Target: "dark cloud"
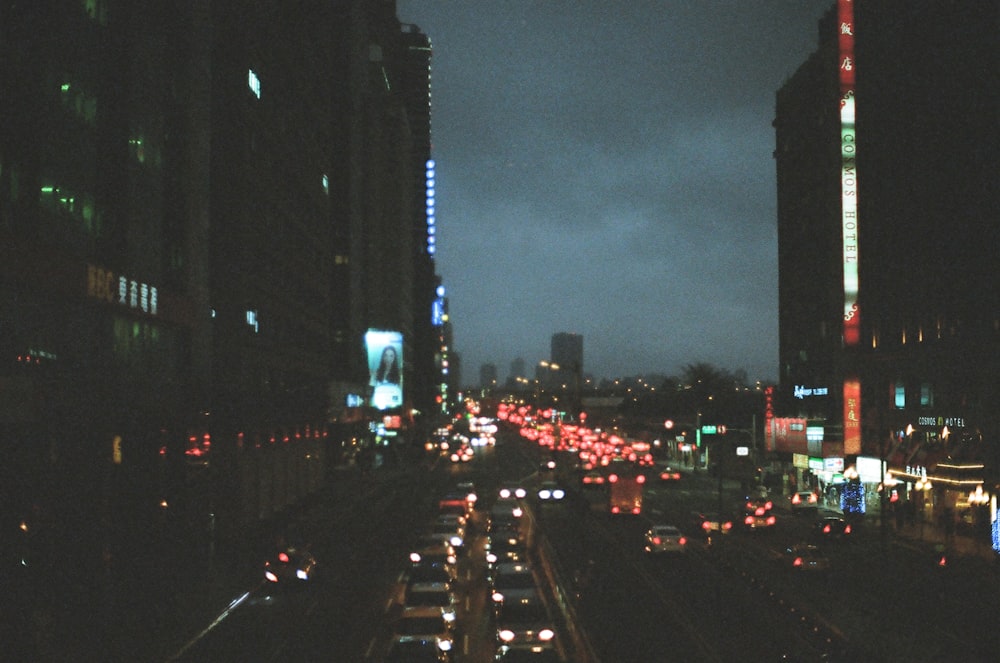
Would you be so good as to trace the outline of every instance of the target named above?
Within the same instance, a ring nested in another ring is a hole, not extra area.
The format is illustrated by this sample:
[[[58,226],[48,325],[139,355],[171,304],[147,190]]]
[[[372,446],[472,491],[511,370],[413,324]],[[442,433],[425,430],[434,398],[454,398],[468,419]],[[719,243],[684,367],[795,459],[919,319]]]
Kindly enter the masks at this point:
[[[432,39],[433,146],[437,162],[438,268],[449,294],[457,350],[462,354],[466,378],[474,382],[480,363],[496,362],[502,374],[515,356],[532,363],[548,358],[550,335],[561,330],[584,334],[585,369],[599,376],[678,372],[683,364],[705,360],[727,370],[745,370],[750,378],[773,379],[777,374],[777,294],[773,117],[775,92],[817,46],[817,22],[833,3],[825,0],[530,1],[398,0],[399,19],[417,25]]]

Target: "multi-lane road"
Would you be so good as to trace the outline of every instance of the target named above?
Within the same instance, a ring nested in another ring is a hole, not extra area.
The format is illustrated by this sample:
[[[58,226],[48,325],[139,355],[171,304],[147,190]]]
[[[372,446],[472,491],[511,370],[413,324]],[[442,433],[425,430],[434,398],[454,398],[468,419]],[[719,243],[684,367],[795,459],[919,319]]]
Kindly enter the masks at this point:
[[[682,556],[648,559],[642,550],[642,535],[649,522],[669,522],[687,528],[689,512],[719,505],[719,483],[713,478],[687,475],[677,484],[648,483],[643,515],[617,518],[607,514],[602,490],[580,490],[568,456],[551,475],[572,490],[563,503],[542,505],[529,496],[523,526],[530,534],[531,554],[559,631],[560,648],[568,661],[595,661],[964,660],[993,660],[1000,643],[992,618],[1000,607],[997,572],[971,565],[936,569],[927,551],[887,543],[878,531],[856,532],[856,540],[829,549],[831,568],[823,573],[803,574],[779,562],[775,552],[806,537],[813,516],[794,515],[777,504],[778,524],[772,532],[737,532],[714,539],[711,546],[694,536]],[[454,465],[444,460],[433,469],[383,469],[371,479],[347,473],[295,525],[322,564],[323,576],[309,591],[270,597],[253,572],[220,603],[212,619],[151,638],[149,660],[208,661],[377,661],[386,644],[409,548],[434,515],[437,497],[461,479],[474,480],[485,507],[502,481],[538,485],[539,449],[513,432],[502,432],[495,448],[479,448],[473,461]],[[478,510],[470,552],[459,562],[459,617],[453,661],[479,663],[493,660],[495,633],[488,604],[482,550],[483,512]],[[722,502],[736,506],[740,497],[726,484]]]

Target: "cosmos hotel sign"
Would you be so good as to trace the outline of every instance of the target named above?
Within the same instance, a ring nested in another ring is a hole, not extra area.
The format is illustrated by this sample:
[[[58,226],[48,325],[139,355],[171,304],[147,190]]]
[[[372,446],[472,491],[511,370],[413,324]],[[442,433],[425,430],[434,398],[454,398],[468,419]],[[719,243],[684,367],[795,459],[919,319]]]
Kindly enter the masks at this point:
[[[842,250],[844,305],[843,342],[845,347],[854,347],[860,344],[860,313],[858,304],[859,276],[858,264],[859,258],[858,179],[856,164],[856,122],[855,91],[856,81],[854,0],[837,0],[839,106],[841,130],[841,191],[842,213]],[[862,413],[861,384],[857,376],[848,374],[843,381],[843,450],[845,455],[855,455],[861,452],[861,419]]]
[[[858,185],[856,163],[856,135],[855,102],[856,67],[854,52],[854,29],[853,0],[838,0],[838,31],[841,138],[842,251],[843,260],[844,314],[843,332],[845,345],[854,346],[860,342],[860,324],[858,304],[858,263],[859,257],[858,234]]]

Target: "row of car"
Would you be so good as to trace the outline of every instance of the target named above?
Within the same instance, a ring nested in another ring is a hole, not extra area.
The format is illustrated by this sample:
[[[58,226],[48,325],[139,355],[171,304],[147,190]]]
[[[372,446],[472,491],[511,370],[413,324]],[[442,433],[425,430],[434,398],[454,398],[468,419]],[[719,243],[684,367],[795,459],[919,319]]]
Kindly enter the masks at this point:
[[[527,491],[521,486],[501,486],[496,500],[490,509],[486,543],[487,580],[496,634],[496,660],[510,663],[522,661],[553,662],[562,660],[557,648],[556,628],[545,593],[536,573],[526,541],[528,534],[523,520],[524,508],[521,501],[527,497]],[[563,490],[557,486],[547,486],[543,482],[536,494],[540,501],[561,500],[554,493]]]
[[[411,547],[408,562],[401,579],[398,601],[398,612],[391,621],[392,634],[387,651],[382,659],[387,663],[412,663],[452,661],[460,601],[457,590],[459,558],[467,552],[472,515],[477,498],[473,485],[467,483],[458,485],[438,499],[435,514]]]

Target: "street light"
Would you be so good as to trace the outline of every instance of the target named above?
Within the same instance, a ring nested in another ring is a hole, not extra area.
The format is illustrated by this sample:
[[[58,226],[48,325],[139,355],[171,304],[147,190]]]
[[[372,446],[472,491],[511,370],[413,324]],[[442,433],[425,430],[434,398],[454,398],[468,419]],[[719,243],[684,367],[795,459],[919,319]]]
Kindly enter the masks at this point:
[[[933,488],[931,481],[925,476],[920,476],[914,484],[914,490],[921,496],[920,505],[920,537],[922,542],[924,535],[924,527],[926,519],[926,494]]]

